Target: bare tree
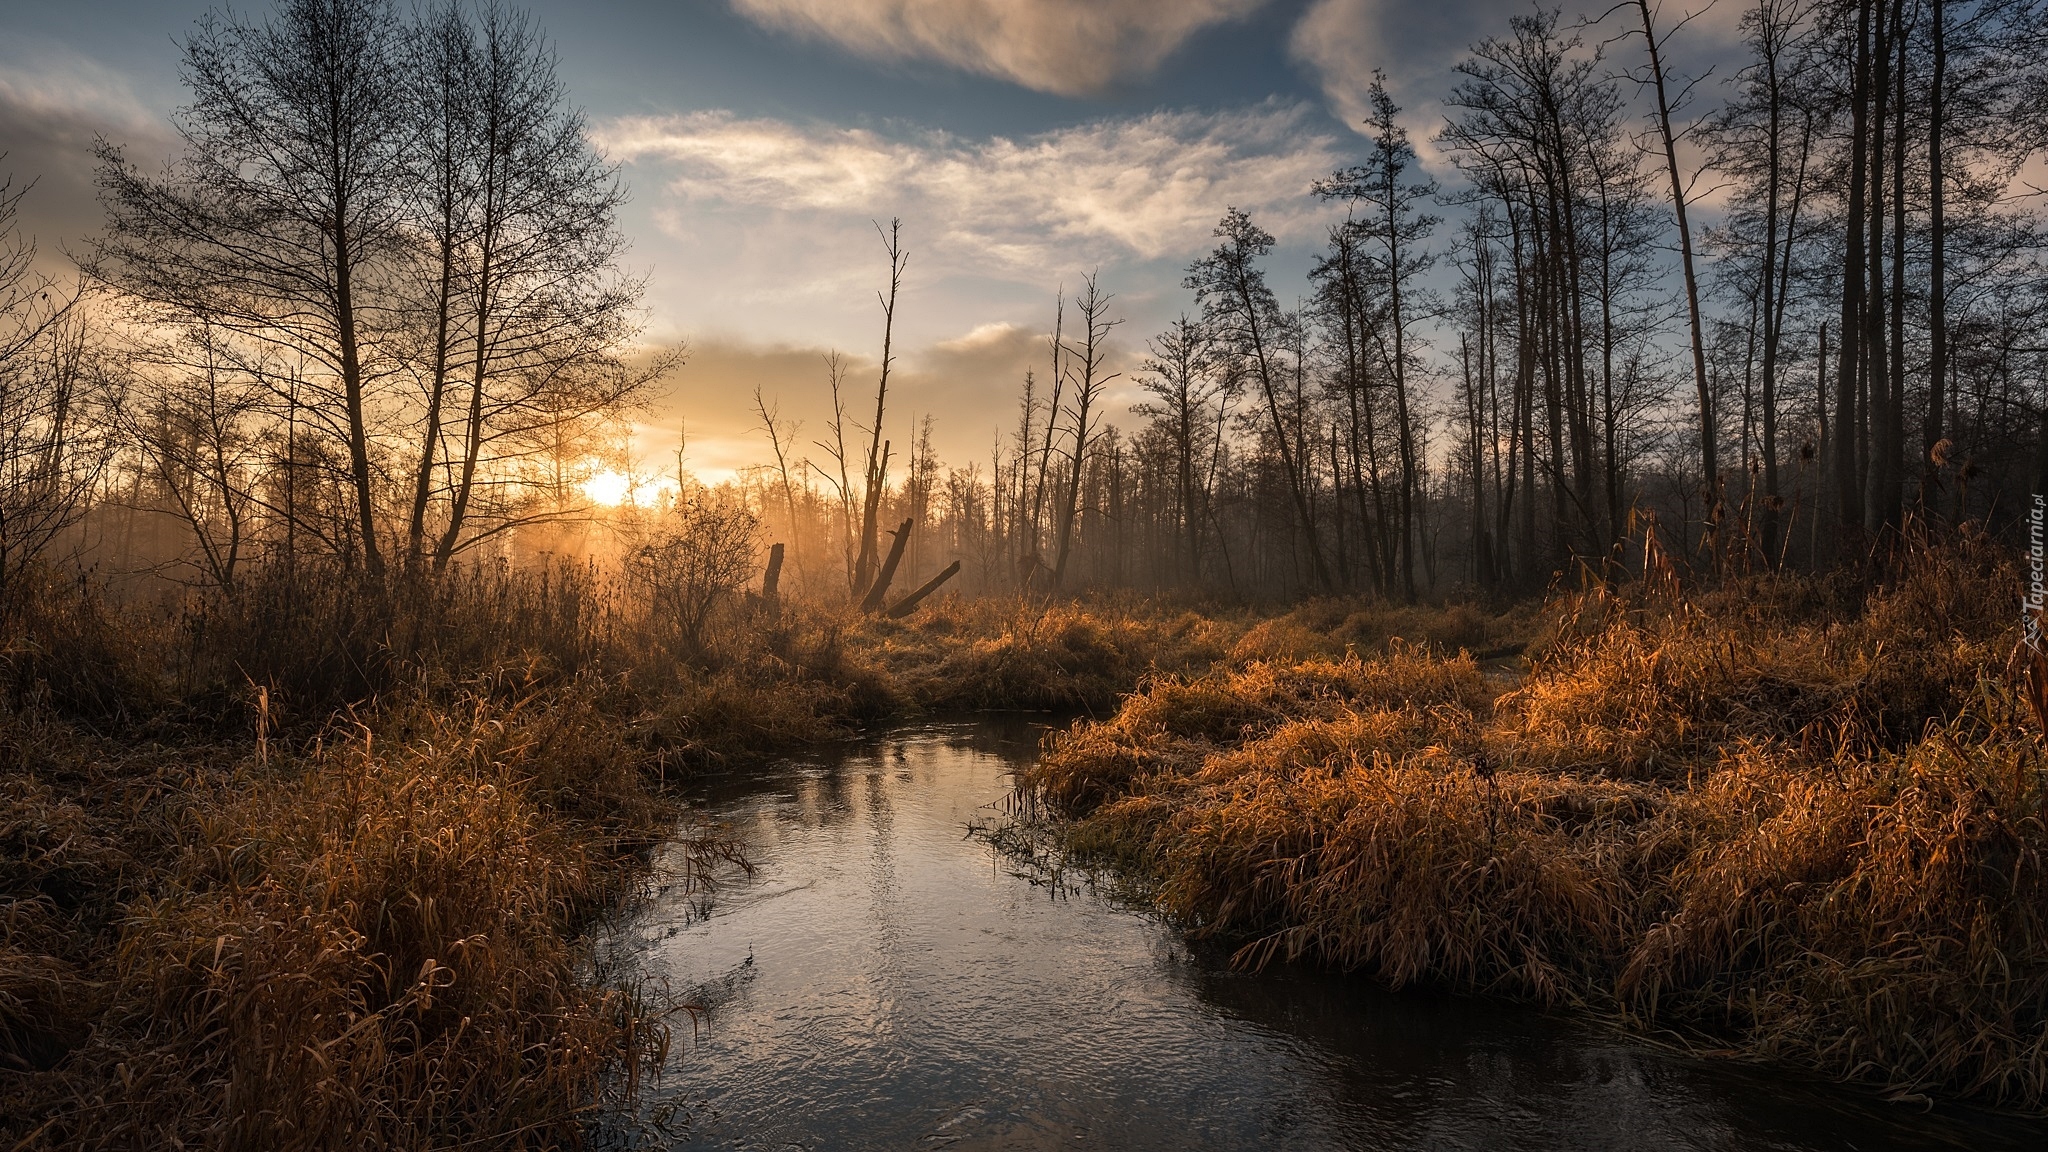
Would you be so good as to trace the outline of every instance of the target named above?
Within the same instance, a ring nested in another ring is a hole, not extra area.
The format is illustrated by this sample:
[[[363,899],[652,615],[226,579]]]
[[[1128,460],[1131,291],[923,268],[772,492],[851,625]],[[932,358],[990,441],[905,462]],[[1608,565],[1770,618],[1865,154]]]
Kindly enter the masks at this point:
[[[1076,363],[1076,378],[1071,410],[1071,448],[1068,454],[1069,471],[1058,528],[1058,542],[1050,582],[1056,589],[1064,579],[1071,549],[1082,479],[1096,406],[1106,385],[1121,375],[1104,371],[1107,338],[1123,320],[1109,316],[1108,307],[1113,295],[1101,292],[1095,272],[1085,276],[1083,290],[1075,299],[1083,333],[1078,343],[1067,351]]]
[[[1150,354],[1138,383],[1155,399],[1135,406],[1134,411],[1161,426],[1173,451],[1172,462],[1176,502],[1173,517],[1187,561],[1181,578],[1191,584],[1199,581],[1202,555],[1201,536],[1207,498],[1206,477],[1200,467],[1211,434],[1210,412],[1230,378],[1219,373],[1210,340],[1202,326],[1184,314],[1149,343]]]
[[[1306,463],[1294,449],[1289,423],[1282,411],[1283,368],[1277,361],[1282,317],[1276,300],[1256,262],[1272,250],[1275,240],[1238,208],[1229,209],[1213,233],[1223,242],[1209,255],[1191,264],[1186,282],[1204,308],[1204,320],[1218,344],[1258,386],[1270,419],[1270,431],[1285,473],[1301,530],[1305,536],[1316,584],[1327,593],[1335,588],[1310,505]]]
[[[185,72],[194,100],[174,121],[184,144],[179,157],[161,176],[146,176],[129,164],[119,148],[102,140],[98,178],[109,221],[84,264],[102,282],[182,316],[197,317],[255,343],[285,346],[324,369],[304,383],[318,398],[303,408],[346,448],[362,560],[373,575],[383,572],[370,410],[385,367],[366,362],[372,331],[385,313],[388,287],[379,260],[394,241],[400,204],[392,193],[407,118],[399,105],[393,36],[399,26],[386,0],[288,0],[263,24],[210,13],[184,44]]]
[[[0,616],[17,610],[22,579],[45,557],[52,544],[83,515],[113,452],[108,422],[117,396],[103,351],[80,306],[84,285],[66,289],[35,269],[36,247],[19,229],[19,205],[32,185],[18,186],[11,177],[0,181]]]
[[[123,431],[164,510],[177,519],[191,539],[198,558],[189,562],[206,582],[232,596],[236,592],[242,568],[254,549],[263,502],[256,489],[266,458],[257,421],[266,399],[263,386],[243,372],[218,333],[201,323],[150,350],[151,371],[138,374],[123,411]]]
[[[893,364],[893,325],[897,300],[908,255],[901,245],[901,219],[892,219],[886,231],[877,223],[889,261],[889,279],[886,293],[878,293],[884,316],[882,355],[876,394],[874,422],[868,429],[870,442],[865,466],[859,552],[854,569],[855,596],[863,595],[874,578],[879,560],[878,519],[881,500],[887,484],[889,446],[883,435],[889,377]]]
[[[800,543],[801,537],[794,483],[791,472],[789,453],[802,422],[781,419],[779,405],[772,405],[765,400],[760,386],[756,385],[753,395],[755,410],[761,422],[760,427],[768,435],[777,466],[791,545],[795,549]],[[800,575],[804,572],[799,548],[793,558]]]
[[[836,350],[825,355],[832,414],[828,428],[832,439],[812,442],[829,457],[833,467],[817,469],[834,488],[838,504],[840,545],[849,594],[858,595],[861,590],[856,579],[853,491],[849,470],[849,458],[845,438],[846,419],[842,388],[845,372],[843,359]]]
[[[458,47],[467,30],[437,36],[451,44],[433,75],[452,74],[459,94],[427,104],[429,110],[450,109],[461,118],[453,131],[430,119],[421,135],[456,134],[470,184],[463,196],[461,321],[467,341],[465,405],[454,435],[445,517],[433,557],[438,569],[460,550],[546,516],[522,505],[526,487],[521,461],[551,451],[641,400],[650,386],[682,362],[680,349],[630,363],[620,353],[639,334],[638,307],[644,284],[614,270],[625,243],[615,219],[624,194],[615,170],[592,151],[581,116],[570,107],[550,50],[530,17],[493,5],[483,8],[470,49]],[[441,430],[424,421],[423,446],[438,440]]]
[[[1659,133],[1671,183],[1671,200],[1678,234],[1690,332],[1693,367],[1699,406],[1699,428],[1702,474],[1712,503],[1719,488],[1718,437],[1717,418],[1707,376],[1703,321],[1691,234],[1687,217],[1687,194],[1677,153],[1677,139],[1672,126],[1672,104],[1667,92],[1667,72],[1663,57],[1663,44],[1656,31],[1649,0],[1637,0],[1649,61],[1649,85],[1655,92]]]
[[[1368,207],[1372,216],[1357,225],[1379,250],[1376,271],[1387,300],[1386,333],[1390,347],[1381,346],[1395,402],[1396,438],[1400,459],[1398,546],[1400,585],[1405,599],[1415,599],[1414,525],[1419,465],[1409,383],[1411,360],[1408,332],[1412,317],[1407,305],[1412,282],[1432,265],[1434,257],[1418,248],[1441,220],[1416,208],[1436,195],[1434,181],[1410,182],[1404,178],[1415,157],[1406,132],[1397,121],[1400,110],[1386,89],[1384,73],[1375,73],[1369,92],[1372,112],[1366,123],[1373,149],[1364,165],[1343,169],[1316,183],[1314,192],[1325,199],[1345,199]]]

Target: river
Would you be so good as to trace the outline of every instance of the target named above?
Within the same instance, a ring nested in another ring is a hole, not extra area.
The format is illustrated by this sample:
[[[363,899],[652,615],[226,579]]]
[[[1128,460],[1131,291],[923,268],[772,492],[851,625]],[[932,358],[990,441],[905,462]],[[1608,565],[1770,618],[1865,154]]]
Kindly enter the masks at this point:
[[[1782,1149],[1788,1150],[2029,1149],[2048,1147],[2048,1126],[1946,1105],[1930,1111],[1779,1069],[1692,1058],[1630,1038],[1596,1021],[1293,969],[1242,975],[1156,919],[1079,887],[1032,882],[967,828],[1009,792],[1008,773],[1034,756],[1042,726],[1025,718],[902,729],[822,757],[697,783],[698,810],[745,843],[755,871],[722,873],[709,896],[673,885],[647,902],[610,940],[610,956],[652,985],[702,1006],[696,1017],[676,1016],[673,1058],[646,1097],[670,1135],[630,1143],[692,1150],[981,1149]]]

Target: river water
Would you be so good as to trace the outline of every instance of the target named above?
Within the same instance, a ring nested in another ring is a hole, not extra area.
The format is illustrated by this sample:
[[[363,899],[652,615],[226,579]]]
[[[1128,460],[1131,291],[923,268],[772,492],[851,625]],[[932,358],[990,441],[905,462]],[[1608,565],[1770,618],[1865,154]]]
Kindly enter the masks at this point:
[[[1592,1023],[1488,1001],[1376,987],[1371,981],[1288,969],[1240,975],[1154,918],[1072,885],[1035,884],[967,829],[1009,791],[1008,774],[1034,756],[1042,726],[1016,718],[901,730],[826,757],[699,783],[699,809],[745,843],[755,871],[723,873],[709,896],[672,886],[617,931],[611,951],[644,981],[702,1006],[694,1019],[677,1016],[674,1057],[646,1098],[666,1133],[629,1142],[680,1149],[1891,1149],[2048,1147],[2048,1126],[1959,1108],[1928,1111],[1787,1072],[1675,1055]]]

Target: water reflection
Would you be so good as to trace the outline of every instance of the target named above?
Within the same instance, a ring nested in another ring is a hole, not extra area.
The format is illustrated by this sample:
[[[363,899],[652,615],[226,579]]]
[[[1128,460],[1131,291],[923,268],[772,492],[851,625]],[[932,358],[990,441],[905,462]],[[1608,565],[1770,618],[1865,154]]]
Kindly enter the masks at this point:
[[[748,842],[756,873],[725,876],[711,901],[656,900],[617,941],[646,974],[705,1007],[655,1093],[688,1124],[670,1146],[691,1149],[1185,1149],[1615,1148],[1796,1149],[2041,1148],[2048,1128],[1967,1111],[1911,1112],[1802,1077],[1676,1057],[1589,1024],[1476,1000],[1403,991],[1296,970],[1239,975],[1153,920],[1087,894],[1031,885],[965,830],[1008,790],[1005,773],[1035,752],[1038,727],[1015,719],[900,732],[833,758],[745,778],[703,780],[699,802]]]

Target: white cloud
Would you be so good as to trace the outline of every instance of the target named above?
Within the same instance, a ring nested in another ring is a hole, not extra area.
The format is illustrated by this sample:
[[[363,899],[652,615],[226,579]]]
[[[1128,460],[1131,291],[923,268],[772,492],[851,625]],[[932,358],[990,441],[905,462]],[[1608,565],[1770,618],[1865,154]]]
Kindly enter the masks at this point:
[[[964,335],[937,343],[933,348],[938,352],[961,356],[970,356],[1008,349],[1023,341],[1035,341],[1037,336],[1015,323],[1007,321],[993,321],[979,324]]]
[[[827,224],[838,236],[866,234],[866,219],[900,215],[922,235],[918,260],[955,273],[1043,275],[1048,266],[1085,267],[1101,262],[1185,257],[1205,247],[1225,206],[1242,206],[1282,238],[1307,236],[1326,213],[1307,196],[1310,182],[1340,162],[1333,137],[1308,126],[1306,108],[1270,103],[1228,113],[1165,112],[1093,123],[1025,137],[970,140],[932,131],[892,137],[872,130],[740,118],[724,111],[622,119],[605,126],[599,141],[619,160],[666,169],[666,227],[686,232],[708,228],[719,211],[753,209],[785,214],[796,228]]]
[[[1434,0],[1431,19],[1419,20],[1398,0],[1314,0],[1290,33],[1290,53],[1313,73],[1334,115],[1357,130],[1369,111],[1368,91],[1375,69],[1386,72],[1389,89],[1405,108],[1401,120],[1426,168],[1441,178],[1450,174],[1450,162],[1435,146],[1433,138],[1444,122],[1445,101],[1461,78],[1453,70],[1473,45],[1489,37],[1509,37],[1511,17],[1537,11],[1527,0]],[[1741,6],[1691,0],[1662,5],[1651,2],[1661,40],[1666,39],[1666,65],[1677,76],[1701,75],[1717,64],[1727,76],[1727,62],[1738,43]],[[1585,54],[1603,45],[1614,72],[1641,65],[1640,19],[1633,7],[1614,12],[1604,4],[1587,9],[1565,5],[1559,25],[1560,36],[1580,35]],[[1718,97],[1717,89],[1702,89],[1694,114],[1705,111]],[[1604,12],[1610,13],[1602,25],[1578,30],[1579,22]],[[1623,82],[1623,93],[1634,93],[1634,86]]]
[[[1426,169],[1440,178],[1449,175],[1451,166],[1432,143],[1443,119],[1443,100],[1457,80],[1450,70],[1469,45],[1490,34],[1506,34],[1509,14],[1527,6],[1514,0],[1437,0],[1432,20],[1418,21],[1389,0],[1315,0],[1297,23],[1290,37],[1290,53],[1314,74],[1334,116],[1359,132],[1369,111],[1368,90],[1375,70],[1384,71],[1396,100],[1406,107],[1400,119]]]
[[[1088,94],[1149,73],[1191,36],[1206,27],[1247,16],[1268,0],[731,0],[734,10],[764,26],[831,41],[863,55],[882,60],[930,60],[1048,92],[1070,95]]]
[[[990,434],[1010,421],[1023,372],[1042,365],[1056,290],[1095,269],[1130,325],[1118,333],[1119,356],[1142,347],[1142,336],[1190,303],[1179,289],[1181,267],[1214,244],[1213,228],[1227,206],[1242,207],[1283,242],[1273,273],[1286,280],[1342,209],[1309,196],[1311,182],[1342,162],[1337,136],[1301,105],[1269,103],[1225,113],[1164,112],[1102,121],[1027,136],[971,138],[913,129],[847,128],[713,112],[618,119],[601,124],[597,139],[641,191],[630,211],[644,223],[637,251],[653,261],[651,300],[660,330],[689,337],[694,356],[678,380],[676,402],[694,430],[740,445],[752,383],[763,383],[817,430],[825,376],[816,351],[833,346],[865,359],[858,373],[871,371],[880,346],[884,257],[871,220],[901,216],[911,259],[893,335],[900,362],[900,412],[940,412],[940,455],[955,462],[985,455]]]
[[[0,59],[0,103],[8,107],[10,116],[29,116],[40,120],[85,123],[122,135],[162,136],[162,123],[137,95],[126,76],[96,61],[53,44],[39,44],[36,51]]]
[[[64,275],[70,268],[63,249],[100,228],[102,218],[93,185],[95,137],[104,136],[127,147],[131,159],[148,167],[161,163],[175,141],[164,119],[152,112],[122,73],[54,43],[35,39],[0,41],[0,180],[13,176],[17,190],[33,181],[34,188],[23,203],[22,228],[39,241],[39,262],[49,274]]]

